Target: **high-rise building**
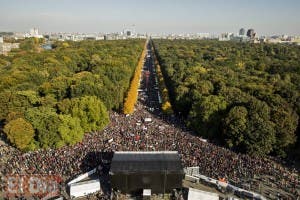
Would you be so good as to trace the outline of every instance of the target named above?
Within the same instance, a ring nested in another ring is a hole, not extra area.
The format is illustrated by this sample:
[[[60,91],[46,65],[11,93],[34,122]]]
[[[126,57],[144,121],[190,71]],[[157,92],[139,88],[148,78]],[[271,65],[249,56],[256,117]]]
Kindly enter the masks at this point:
[[[222,33],[219,37],[219,41],[228,41],[235,35],[232,33]]]
[[[3,43],[3,37],[0,37],[0,43]]]
[[[123,31],[123,35],[127,37],[132,37],[136,34],[135,33],[133,29],[124,29]]]
[[[126,32],[126,36],[131,36],[132,35],[132,31],[128,30]]]
[[[33,36],[39,35],[39,32],[37,28],[33,28],[31,29],[30,30],[30,35]]]
[[[39,34],[39,30],[37,28],[33,28],[29,30],[31,31],[30,32],[25,34],[25,37],[30,37],[28,38],[32,37],[39,38],[44,38],[42,37],[44,36]]]
[[[252,39],[255,37],[256,33],[255,34],[254,29],[248,29],[247,33],[248,34],[246,35]]]
[[[242,27],[239,31],[239,35],[242,36],[246,35],[245,34],[245,29],[243,28]]]

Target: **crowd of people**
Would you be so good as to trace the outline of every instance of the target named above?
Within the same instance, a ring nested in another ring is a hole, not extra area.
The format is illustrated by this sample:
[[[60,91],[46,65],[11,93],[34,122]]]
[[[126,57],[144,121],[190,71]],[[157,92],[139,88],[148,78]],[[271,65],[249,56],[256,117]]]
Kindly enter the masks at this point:
[[[90,170],[100,164],[103,160],[102,152],[127,151],[178,151],[181,157],[182,161],[184,167],[195,166],[199,166],[201,174],[217,179],[224,178],[231,183],[237,185],[247,183],[251,184],[251,190],[255,190],[259,193],[259,185],[255,185],[255,180],[264,181],[272,187],[280,191],[290,194],[290,198],[300,197],[300,183],[298,171],[294,168],[286,166],[272,158],[260,158],[234,152],[206,141],[199,137],[193,135],[193,133],[187,129],[182,121],[174,116],[166,116],[161,113],[158,101],[159,92],[155,82],[155,72],[151,58],[147,58],[144,71],[150,71],[150,76],[143,76],[139,98],[134,114],[130,115],[125,115],[114,112],[110,113],[110,123],[104,130],[85,134],[83,141],[73,146],[67,146],[57,149],[43,149],[31,152],[23,153],[7,145],[1,145],[0,150],[0,175],[3,177],[10,174],[53,174],[60,175],[65,182],[80,174]],[[5,184],[2,180],[1,185],[2,190]],[[152,120],[144,120],[147,118]]]

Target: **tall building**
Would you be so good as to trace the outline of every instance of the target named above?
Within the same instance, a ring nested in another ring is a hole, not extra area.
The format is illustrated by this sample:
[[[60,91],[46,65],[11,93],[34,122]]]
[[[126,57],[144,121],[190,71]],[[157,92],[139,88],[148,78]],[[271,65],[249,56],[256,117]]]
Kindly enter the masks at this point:
[[[219,41],[228,41],[235,35],[232,33],[222,33],[219,37]]]
[[[29,30],[31,31],[30,32],[25,34],[25,37],[31,37],[40,38],[44,38],[42,37],[44,36],[39,34],[39,30],[37,28],[33,28]]]
[[[128,30],[127,30],[125,34],[127,35],[125,36],[131,36],[132,35],[132,31]]]
[[[124,29],[123,32],[123,36],[127,37],[131,37],[135,36],[135,32],[134,29],[130,29],[128,28],[129,29]]]
[[[33,28],[31,29],[30,30],[30,35],[33,36],[39,35],[39,32],[37,28]]]
[[[247,34],[248,37],[252,39],[255,37],[256,33],[255,34],[254,29],[248,29]]]
[[[135,38],[137,35],[135,29],[135,25],[130,26],[132,27],[126,28],[125,28],[121,34],[123,34],[121,35],[127,38]]]
[[[239,31],[239,35],[242,36],[246,35],[245,34],[245,29],[243,28],[242,27]]]
[[[3,43],[3,37],[0,37],[0,43]]]

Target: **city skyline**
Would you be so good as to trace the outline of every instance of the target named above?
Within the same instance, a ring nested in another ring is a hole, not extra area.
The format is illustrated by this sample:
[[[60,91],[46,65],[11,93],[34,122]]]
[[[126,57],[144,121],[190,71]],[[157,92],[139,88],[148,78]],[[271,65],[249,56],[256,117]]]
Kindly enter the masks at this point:
[[[55,0],[43,0],[45,1],[31,0],[24,1],[18,0],[14,0],[8,1],[0,0],[1,7],[0,12],[1,23],[0,26],[0,31],[27,31],[33,27],[38,27],[41,32],[119,32],[124,29],[134,26],[137,32],[144,33],[196,33],[205,32],[214,34],[218,34],[224,32],[232,32],[237,33],[241,27],[247,29],[253,28],[259,35],[272,35],[277,34],[300,35],[300,29],[299,22],[300,14],[298,11],[300,7],[300,2],[295,0],[280,1],[276,0],[272,1],[268,0],[262,1],[254,0],[250,2],[245,1],[229,0],[225,2],[220,0],[184,0],[155,0],[149,1],[139,0],[120,1],[122,0],[104,1],[88,0],[84,1],[76,0],[65,0],[61,1]]]

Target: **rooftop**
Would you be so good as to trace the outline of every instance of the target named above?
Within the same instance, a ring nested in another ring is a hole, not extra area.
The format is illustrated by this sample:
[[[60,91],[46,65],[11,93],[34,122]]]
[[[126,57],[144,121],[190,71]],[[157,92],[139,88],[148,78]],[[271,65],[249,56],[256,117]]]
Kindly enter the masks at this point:
[[[180,158],[178,152],[174,151],[175,152],[169,151],[161,151],[159,152],[115,152],[113,159],[112,158],[111,171],[113,173],[123,173],[146,172],[157,172],[157,171],[161,172],[165,171],[172,172],[178,172],[183,173],[183,170]]]

